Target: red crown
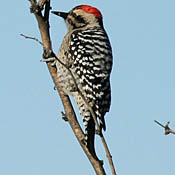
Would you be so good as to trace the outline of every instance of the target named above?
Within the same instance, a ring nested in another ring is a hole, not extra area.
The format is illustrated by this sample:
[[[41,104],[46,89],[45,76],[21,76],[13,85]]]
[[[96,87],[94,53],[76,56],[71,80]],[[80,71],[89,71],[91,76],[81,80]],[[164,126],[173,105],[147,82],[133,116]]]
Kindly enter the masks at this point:
[[[81,5],[74,8],[77,9],[81,9],[88,13],[90,13],[97,17],[98,18],[102,18],[102,14],[101,13],[97,8],[87,5]]]

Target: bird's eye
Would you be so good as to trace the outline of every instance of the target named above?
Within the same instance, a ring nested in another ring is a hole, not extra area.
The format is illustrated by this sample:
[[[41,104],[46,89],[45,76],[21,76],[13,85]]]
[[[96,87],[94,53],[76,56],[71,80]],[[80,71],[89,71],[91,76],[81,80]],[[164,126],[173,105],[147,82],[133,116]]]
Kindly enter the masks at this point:
[[[75,18],[77,18],[77,14],[75,13],[70,14]]]

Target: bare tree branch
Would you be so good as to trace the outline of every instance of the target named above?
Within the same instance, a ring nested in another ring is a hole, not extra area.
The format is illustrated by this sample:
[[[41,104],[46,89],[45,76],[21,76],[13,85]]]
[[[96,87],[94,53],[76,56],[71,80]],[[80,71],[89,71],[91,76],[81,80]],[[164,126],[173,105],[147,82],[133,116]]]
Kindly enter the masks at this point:
[[[112,173],[112,175],[116,175],[116,173],[112,158],[112,155],[111,155],[108,147],[104,137],[102,134],[101,136],[100,136],[105,149],[106,155],[108,159],[111,169]]]
[[[39,43],[39,44],[43,46],[43,43],[40,41],[38,41],[40,40],[34,37],[27,36],[23,34],[19,34],[26,39],[30,39],[34,40]]]
[[[64,93],[60,87],[58,82],[57,80],[58,78],[56,72],[56,68],[52,66],[51,67],[51,63],[47,63],[48,68],[59,94],[63,103],[64,108],[65,110],[66,116],[70,125],[80,144],[87,156],[91,163],[94,168],[94,169],[97,174],[98,175],[104,175],[106,174],[100,161],[99,161],[95,159],[94,158],[88,150],[86,146],[83,142],[84,138],[84,134],[78,122],[74,111],[72,105],[68,96],[64,94]],[[33,12],[37,20],[40,31],[41,36],[44,47],[44,52],[45,56],[50,57],[52,57],[56,55],[53,53],[51,43],[49,29],[49,16],[50,4],[50,0],[40,0],[38,3],[34,0],[29,0],[31,3],[31,12]],[[48,11],[44,13],[45,16],[42,15],[41,10],[42,9],[45,4],[45,10]]]
[[[175,130],[170,129],[169,126],[170,122],[168,121],[165,126],[161,124],[161,123],[156,120],[154,120],[155,124],[156,122],[157,124],[165,129],[165,135],[167,135],[171,133],[171,134],[175,134]]]

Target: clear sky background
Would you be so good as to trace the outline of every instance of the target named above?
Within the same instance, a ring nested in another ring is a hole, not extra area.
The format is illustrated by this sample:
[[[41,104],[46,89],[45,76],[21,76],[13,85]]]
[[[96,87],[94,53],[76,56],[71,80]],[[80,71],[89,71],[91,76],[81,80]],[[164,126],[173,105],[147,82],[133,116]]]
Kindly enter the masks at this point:
[[[113,156],[113,160],[119,175],[157,175],[174,174],[175,150],[175,135],[164,136],[164,130],[152,121],[156,119],[164,124],[170,120],[172,129],[175,129],[175,17],[175,0],[110,0],[68,0],[60,1],[52,0],[52,10],[68,11],[76,5],[85,4],[89,4],[98,7],[102,12],[104,19],[104,25],[110,39],[113,50],[114,62],[111,80],[112,86],[112,104],[110,112],[106,116],[107,130],[104,134],[106,138]],[[1,44],[0,85],[0,175],[57,175],[61,174],[92,175],[94,171],[80,147],[73,134],[68,123],[65,123],[61,118],[61,112],[63,108],[56,91],[53,90],[54,85],[49,74],[45,63],[39,63],[42,56],[42,49],[40,45],[34,41],[26,40],[20,36],[20,33],[40,38],[35,18],[29,11],[30,3],[26,0],[21,1],[2,1],[0,13],[1,24],[0,31]],[[51,14],[50,18],[51,32],[54,51],[57,52],[61,42],[67,30],[63,20]],[[97,137],[97,151],[100,158],[104,160],[105,165],[108,175],[111,174],[102,144]]]

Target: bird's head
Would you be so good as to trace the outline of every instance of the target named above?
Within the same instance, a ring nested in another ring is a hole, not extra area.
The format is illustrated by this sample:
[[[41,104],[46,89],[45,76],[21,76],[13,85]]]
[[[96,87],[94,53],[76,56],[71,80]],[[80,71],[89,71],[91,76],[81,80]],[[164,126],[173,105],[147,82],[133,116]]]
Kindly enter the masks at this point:
[[[61,17],[64,18],[65,21],[67,25],[69,31],[75,29],[82,28],[88,26],[88,27],[93,26],[103,26],[102,21],[102,15],[100,11],[96,8],[88,5],[80,5],[75,7],[70,11],[68,13],[64,12],[52,11],[52,13]]]

